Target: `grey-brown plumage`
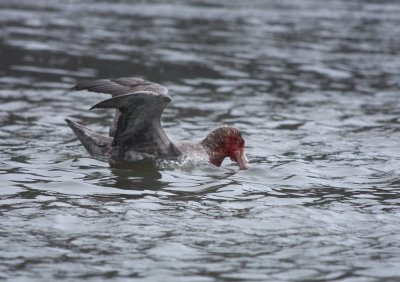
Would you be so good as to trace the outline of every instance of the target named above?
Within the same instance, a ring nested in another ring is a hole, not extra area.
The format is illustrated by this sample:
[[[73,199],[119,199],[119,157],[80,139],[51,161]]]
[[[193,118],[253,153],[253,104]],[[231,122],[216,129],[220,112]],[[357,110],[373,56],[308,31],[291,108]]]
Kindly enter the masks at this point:
[[[87,90],[93,92],[110,94],[114,96],[125,94],[132,92],[147,91],[151,91],[157,93],[164,94],[168,95],[168,90],[163,86],[159,84],[138,78],[132,77],[126,77],[124,78],[118,78],[104,79],[85,81],[79,83],[72,88],[72,90]]]
[[[161,85],[138,78],[119,78],[115,79],[105,79],[83,82],[76,85],[72,90],[86,90],[95,92],[112,94],[112,98],[97,103],[90,109],[107,108],[116,108],[116,113],[110,127],[109,136],[103,136],[67,119],[66,120],[88,152],[95,156],[106,156],[111,163],[122,161],[135,161],[150,158],[161,158],[177,157],[190,154],[190,150],[196,150],[208,157],[210,162],[219,166],[226,156],[230,156],[232,160],[237,161],[242,170],[248,167],[243,148],[244,142],[239,131],[234,128],[225,126],[214,130],[199,144],[188,145],[187,143],[177,144],[172,143],[161,126],[160,120],[162,113],[171,100],[167,89]],[[241,140],[241,148],[238,142],[233,140]]]
[[[205,139],[203,139],[200,143],[206,150],[209,154],[211,154],[217,151],[220,146],[220,144],[224,142],[225,138],[229,137],[230,136],[237,136],[241,138],[241,134],[239,130],[235,128],[227,126],[223,126],[225,127],[220,127],[215,129],[208,134]]]
[[[159,84],[141,79],[141,78],[130,77],[121,78],[101,79],[97,80],[85,81],[81,82],[73,87],[72,90],[86,90],[91,92],[112,94],[110,95],[114,96],[141,91],[150,91],[164,95],[168,95],[168,90],[163,86]],[[121,113],[118,109],[116,109],[114,118],[111,123],[109,131],[109,136],[114,136],[115,134],[119,118]]]
[[[70,127],[86,149],[91,155],[98,156],[107,156],[108,153],[113,140],[113,138],[99,134],[83,126],[68,119],[64,119]]]

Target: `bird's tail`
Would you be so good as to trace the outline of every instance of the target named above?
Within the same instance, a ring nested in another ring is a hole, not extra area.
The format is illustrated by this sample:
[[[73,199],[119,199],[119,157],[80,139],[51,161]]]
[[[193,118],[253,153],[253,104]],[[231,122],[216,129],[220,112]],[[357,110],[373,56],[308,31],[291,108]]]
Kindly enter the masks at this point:
[[[64,119],[74,132],[75,134],[89,153],[94,156],[103,157],[108,153],[111,144],[114,138],[110,137],[101,135],[83,126],[68,119]]]

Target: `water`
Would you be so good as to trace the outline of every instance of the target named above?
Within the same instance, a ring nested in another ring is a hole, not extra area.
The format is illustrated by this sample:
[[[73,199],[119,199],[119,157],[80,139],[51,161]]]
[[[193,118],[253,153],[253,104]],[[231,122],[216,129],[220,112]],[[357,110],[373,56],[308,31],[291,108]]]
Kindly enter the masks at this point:
[[[47,1],[2,0],[0,4],[0,212],[0,278],[12,281],[86,280],[149,281],[398,281],[400,277],[400,180],[399,176],[400,102],[399,98],[400,52],[400,5],[397,1],[319,1],[315,0],[255,1],[147,1],[135,3],[128,1]],[[178,140],[200,141],[211,128],[226,124],[239,127],[245,137],[251,169],[242,172],[227,159],[219,169],[203,164],[175,168],[167,163],[157,166],[147,163],[112,169],[108,164],[90,157],[64,122],[65,116],[105,133],[112,112],[87,110],[107,95],[68,91],[70,87],[80,80],[137,75],[164,84],[169,88],[173,102],[166,110],[163,123],[169,135]]]

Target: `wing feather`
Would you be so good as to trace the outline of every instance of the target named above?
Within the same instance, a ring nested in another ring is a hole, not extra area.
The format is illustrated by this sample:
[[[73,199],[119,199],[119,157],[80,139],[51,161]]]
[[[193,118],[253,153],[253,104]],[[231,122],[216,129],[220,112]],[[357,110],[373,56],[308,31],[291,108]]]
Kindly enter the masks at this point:
[[[167,88],[159,84],[138,78],[132,77],[127,77],[123,78],[102,79],[90,81],[84,81],[79,83],[72,88],[74,90],[87,90],[93,92],[110,94],[114,96],[121,95],[133,92],[142,91],[154,91],[152,92],[167,94],[168,92]]]
[[[161,126],[160,118],[165,108],[171,100],[170,96],[165,93],[159,93],[151,91],[138,91],[112,97],[93,106],[92,109],[101,108],[114,108],[118,109],[120,113],[116,127],[113,146],[118,147],[130,147],[141,153],[146,153],[154,155],[178,155],[177,150],[166,134]]]
[[[144,91],[150,91],[162,95],[167,95],[169,98],[167,88],[159,84],[145,80],[140,78],[132,77],[123,77],[125,78],[120,78],[102,79],[90,81],[84,81],[79,83],[72,88],[74,90],[86,90],[91,92],[104,93],[110,94],[114,96],[124,95],[130,93]],[[109,136],[114,137],[116,133],[119,120],[121,114],[117,107],[116,112],[110,126],[109,132]]]

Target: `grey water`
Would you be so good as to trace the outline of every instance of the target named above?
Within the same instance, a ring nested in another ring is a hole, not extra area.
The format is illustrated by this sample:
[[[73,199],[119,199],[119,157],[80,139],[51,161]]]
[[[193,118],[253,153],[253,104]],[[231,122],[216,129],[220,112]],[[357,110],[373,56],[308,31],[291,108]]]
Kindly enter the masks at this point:
[[[393,0],[377,1],[345,0],[221,1],[201,0],[179,1],[99,1],[1,0],[0,5],[0,280],[17,281],[251,281],[400,281],[400,92],[400,2]],[[182,165],[142,163],[112,169],[107,163],[90,157],[63,120],[67,117],[105,134],[113,113],[104,110],[88,111],[91,106],[108,96],[101,94],[69,91],[74,84],[84,79],[137,76],[168,86],[173,101],[163,114],[163,127],[174,140],[199,141],[213,128],[225,124],[240,128],[246,141],[246,149],[251,168],[242,172],[229,159],[219,168],[206,164]]]

